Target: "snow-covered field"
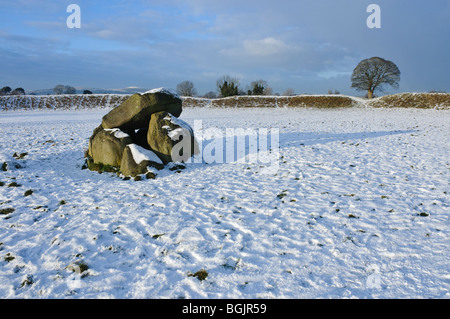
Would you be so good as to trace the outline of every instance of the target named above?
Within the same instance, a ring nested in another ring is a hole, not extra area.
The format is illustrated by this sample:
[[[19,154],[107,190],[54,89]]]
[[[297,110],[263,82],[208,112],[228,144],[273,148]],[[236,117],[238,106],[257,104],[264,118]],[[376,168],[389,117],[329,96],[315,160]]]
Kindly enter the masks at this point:
[[[279,132],[279,169],[268,175],[261,171],[261,163],[191,163],[181,172],[166,169],[159,172],[155,180],[123,180],[110,173],[101,174],[81,169],[90,135],[108,109],[69,111],[9,111],[0,113],[0,165],[7,163],[6,171],[0,171],[0,298],[450,298],[449,212],[450,184],[450,110],[352,108],[339,110],[246,108],[241,109],[185,108],[180,118],[193,126],[195,120],[201,120],[204,132],[209,128],[277,128]],[[209,140],[197,132],[205,148]],[[13,158],[13,153],[28,153],[20,159]]]

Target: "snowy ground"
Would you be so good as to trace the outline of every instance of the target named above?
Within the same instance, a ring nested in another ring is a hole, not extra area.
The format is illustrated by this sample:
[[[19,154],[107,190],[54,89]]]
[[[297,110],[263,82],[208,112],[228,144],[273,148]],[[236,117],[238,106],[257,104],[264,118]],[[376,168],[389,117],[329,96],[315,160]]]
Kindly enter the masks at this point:
[[[196,119],[202,119],[203,128],[278,128],[280,145],[279,170],[271,174],[263,174],[259,163],[191,163],[180,173],[166,169],[159,172],[155,180],[122,180],[110,173],[101,174],[81,169],[89,136],[108,110],[0,112],[0,164],[8,162],[7,171],[0,172],[0,298],[450,298],[449,212],[450,133],[450,111],[407,109],[350,109],[334,110],[300,109],[233,109],[185,108],[180,118],[192,125]],[[206,280],[194,275],[200,270],[206,270]],[[27,152],[21,160],[11,155]]]

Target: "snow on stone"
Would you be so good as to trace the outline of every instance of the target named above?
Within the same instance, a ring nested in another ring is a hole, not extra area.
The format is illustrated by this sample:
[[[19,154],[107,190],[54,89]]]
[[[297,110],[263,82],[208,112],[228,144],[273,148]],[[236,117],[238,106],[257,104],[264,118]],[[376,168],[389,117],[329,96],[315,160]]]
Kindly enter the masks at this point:
[[[182,136],[184,132],[183,128],[177,128],[168,132],[168,136],[174,141],[178,141],[180,137],[181,136]]]
[[[115,137],[120,139],[121,138],[129,137],[130,136],[126,133],[122,131],[118,128],[115,128],[111,129],[104,129],[104,130],[109,132],[114,133],[114,135]]]
[[[167,116],[163,118],[165,119],[163,120],[169,120],[171,123],[181,127],[189,130],[190,129],[190,125],[184,121],[179,118],[178,118],[174,116]]]
[[[163,164],[162,162],[156,154],[150,150],[148,150],[136,144],[130,144],[128,145],[132,153],[133,158],[137,164],[140,164],[144,160],[153,162]]]
[[[141,95],[145,94],[162,93],[168,94],[178,98],[179,97],[175,92],[170,89],[165,88],[163,87],[159,87],[161,88],[157,88],[151,89],[143,93],[141,93]]]
[[[178,141],[180,136],[185,132],[190,132],[191,130],[191,126],[190,128],[189,124],[182,120],[173,116],[167,116],[162,119],[165,120],[170,121],[171,123],[176,125],[180,127],[172,130],[171,127],[167,125],[162,126],[162,128],[167,130],[167,133],[170,138],[174,141]]]

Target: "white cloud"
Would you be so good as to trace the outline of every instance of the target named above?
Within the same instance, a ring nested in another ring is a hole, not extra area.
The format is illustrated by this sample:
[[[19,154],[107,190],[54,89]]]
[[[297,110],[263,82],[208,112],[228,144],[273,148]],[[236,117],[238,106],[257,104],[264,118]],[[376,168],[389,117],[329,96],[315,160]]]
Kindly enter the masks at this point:
[[[276,39],[272,37],[268,37],[261,40],[246,40],[243,44],[245,52],[250,55],[255,56],[270,56],[286,52],[290,48],[283,41]]]
[[[284,41],[277,39],[273,37],[268,37],[258,40],[243,40],[239,46],[230,48],[224,48],[219,52],[227,56],[234,56],[265,57],[272,57],[278,55],[282,55],[290,53],[294,51],[299,51],[297,47],[287,45]]]
[[[328,70],[320,72],[317,74],[319,78],[329,79],[333,78],[337,78],[346,77],[346,76],[350,78],[350,77],[352,73],[353,72],[345,71]]]

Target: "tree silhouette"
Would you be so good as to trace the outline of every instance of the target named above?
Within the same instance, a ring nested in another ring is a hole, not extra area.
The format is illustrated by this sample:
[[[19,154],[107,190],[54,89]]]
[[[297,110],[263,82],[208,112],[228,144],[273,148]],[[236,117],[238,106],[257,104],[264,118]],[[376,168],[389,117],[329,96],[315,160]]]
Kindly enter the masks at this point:
[[[230,96],[239,95],[239,82],[237,79],[226,75],[216,81],[217,88],[221,96],[221,97],[225,97]]]
[[[0,89],[0,95],[6,95],[10,93],[12,89],[8,86],[6,86]]]
[[[369,99],[373,97],[375,90],[383,91],[383,87],[386,83],[397,90],[399,86],[400,76],[400,72],[397,66],[393,62],[377,57],[373,57],[361,61],[354,70],[351,79],[352,84],[351,87],[359,91],[367,91]]]
[[[177,94],[181,96],[193,96],[197,95],[197,91],[194,86],[194,84],[190,81],[183,81],[177,85]]]

